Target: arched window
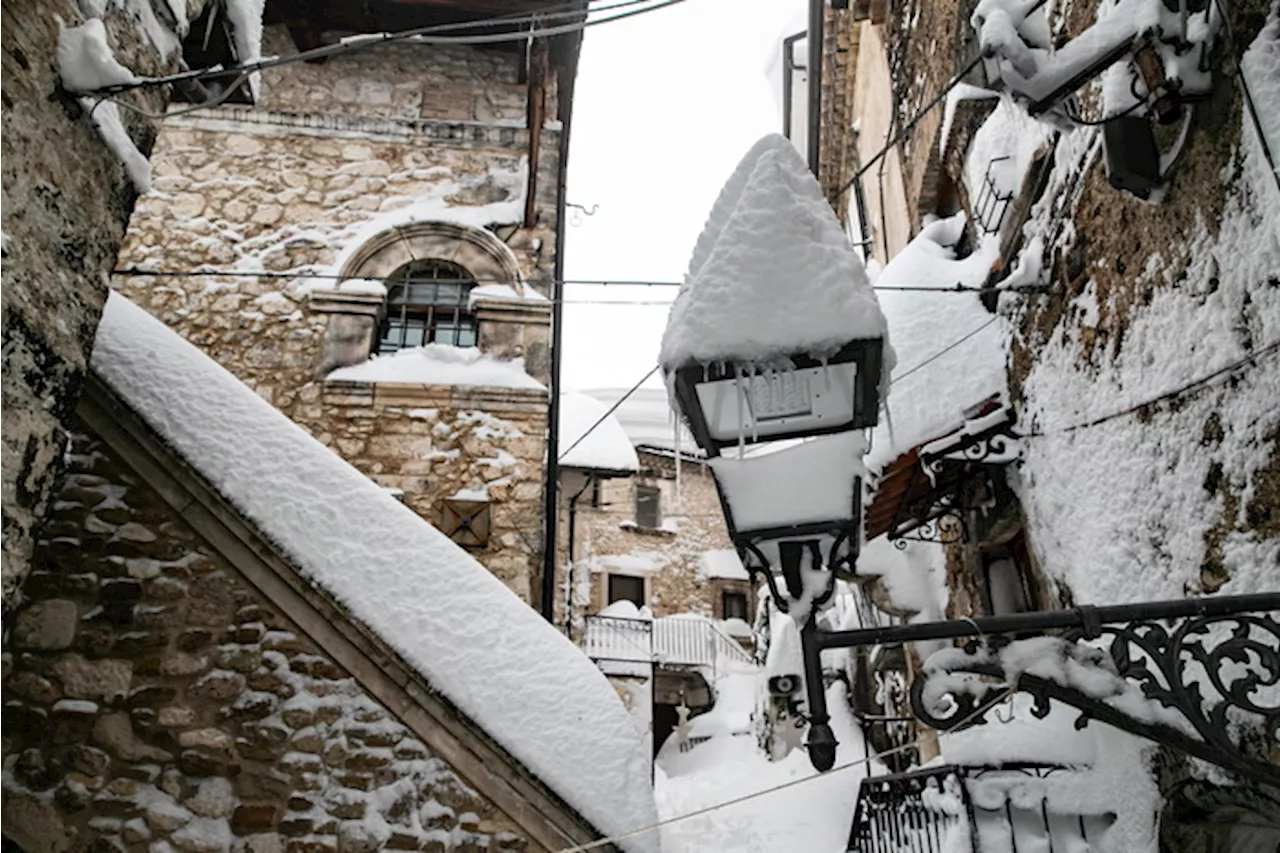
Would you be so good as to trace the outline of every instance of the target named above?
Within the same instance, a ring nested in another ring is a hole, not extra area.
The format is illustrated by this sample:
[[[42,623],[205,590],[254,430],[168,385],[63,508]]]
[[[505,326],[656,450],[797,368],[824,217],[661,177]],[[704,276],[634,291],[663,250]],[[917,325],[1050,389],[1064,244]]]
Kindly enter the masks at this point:
[[[401,267],[387,279],[386,317],[380,330],[378,353],[390,353],[405,348],[437,343],[468,347],[476,346],[476,320],[470,312],[469,296],[475,283],[471,275],[462,267],[446,261],[430,259],[414,261]]]

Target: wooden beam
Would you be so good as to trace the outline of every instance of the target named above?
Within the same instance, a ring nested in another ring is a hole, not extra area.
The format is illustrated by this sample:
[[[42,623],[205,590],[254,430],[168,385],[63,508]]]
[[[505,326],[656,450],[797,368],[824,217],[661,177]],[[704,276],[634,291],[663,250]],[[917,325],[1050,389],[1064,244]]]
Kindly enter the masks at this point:
[[[546,87],[549,76],[549,43],[547,39],[537,39],[529,52],[527,99],[527,127],[529,132],[528,173],[524,219],[524,227],[531,228],[536,222],[536,203],[538,166],[540,155],[542,129],[545,122],[546,100]]]

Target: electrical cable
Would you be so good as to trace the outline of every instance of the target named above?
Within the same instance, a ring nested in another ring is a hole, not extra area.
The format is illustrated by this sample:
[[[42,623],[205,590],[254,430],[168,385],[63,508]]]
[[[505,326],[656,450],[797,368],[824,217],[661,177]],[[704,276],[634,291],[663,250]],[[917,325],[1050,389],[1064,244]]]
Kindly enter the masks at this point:
[[[990,326],[999,319],[999,315],[995,315],[981,325],[909,369],[898,375],[891,377],[891,381],[900,381],[921,369],[944,355]]]
[[[1261,123],[1248,81],[1244,74],[1243,64],[1236,59],[1236,77],[1241,89],[1244,102],[1248,111],[1262,150],[1278,190],[1280,190],[1280,171]],[[1230,20],[1221,0],[1214,0],[1214,4],[1217,8],[1225,26],[1230,53],[1234,56],[1237,46]]]
[[[557,461],[562,462],[568,455],[575,448],[621,406],[621,404],[634,394],[641,386],[645,382],[658,371],[660,365],[655,365],[642,378],[604,413],[601,417],[564,451],[558,457]]]
[[[1243,358],[1213,372],[1160,395],[1118,411],[1059,429],[1044,431],[1035,430],[1018,434],[1018,438],[1035,438],[1068,433],[1094,427],[1130,415],[1145,411],[1160,403],[1196,394],[1208,388],[1215,379],[1242,369],[1255,363],[1264,357],[1280,351],[1280,341],[1276,341]]]
[[[557,853],[583,853],[680,822],[816,780],[828,778],[836,773],[924,745],[927,739],[922,736],[911,742],[851,761],[823,772],[789,781],[719,803],[669,818],[624,833],[561,849]],[[959,720],[951,729],[955,730],[962,728],[1014,694],[1017,690],[1016,682],[992,698],[980,703],[973,711]]]
[[[979,55],[956,74],[942,91],[923,107],[869,160],[844,184],[834,194],[832,199],[838,199],[873,166],[877,163],[921,121],[929,111],[939,103],[975,68],[983,61],[984,57]]]
[[[273,57],[227,67],[217,66],[160,77],[143,78],[134,82],[104,87],[85,94],[116,95],[129,91],[179,82],[197,81],[265,70],[281,66],[336,56],[393,43],[406,42],[424,44],[490,44],[525,41],[581,31],[589,27],[620,20],[681,3],[685,0],[624,0],[620,3],[595,9],[588,8],[566,13],[554,13],[548,17],[578,16],[646,3],[643,7],[596,19],[589,19],[550,27],[495,34],[433,37],[436,33],[466,28],[537,22],[539,16],[526,13],[517,17],[433,25],[392,33],[370,34],[349,37],[336,44],[323,46],[284,57]]]
[[[274,279],[303,279],[343,281],[405,282],[404,277],[388,276],[346,276],[338,274],[320,273],[238,270],[162,270],[128,267],[110,271],[112,275],[127,277],[166,277],[179,278],[244,277]],[[1033,284],[1004,287],[970,286],[958,283],[947,287],[916,285],[873,285],[872,290],[880,291],[935,293],[973,293],[980,294],[1002,292],[1044,292],[1048,285]],[[553,280],[540,279],[526,284],[555,284],[593,286],[680,287],[683,283],[674,281],[653,281],[618,279],[573,279]],[[488,278],[469,278],[445,279],[431,279],[432,283],[467,284],[510,284],[510,279]],[[671,304],[666,300],[636,301],[627,302],[604,300],[597,301],[565,300],[564,304]]]

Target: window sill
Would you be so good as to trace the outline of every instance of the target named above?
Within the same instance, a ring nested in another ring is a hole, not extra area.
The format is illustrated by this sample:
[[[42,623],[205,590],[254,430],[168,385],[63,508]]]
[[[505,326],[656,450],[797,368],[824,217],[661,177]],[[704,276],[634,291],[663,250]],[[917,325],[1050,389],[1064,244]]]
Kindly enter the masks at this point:
[[[677,534],[676,529],[665,527],[644,527],[639,525],[633,521],[624,521],[619,524],[619,528],[631,532],[642,535],[659,537],[674,538]]]

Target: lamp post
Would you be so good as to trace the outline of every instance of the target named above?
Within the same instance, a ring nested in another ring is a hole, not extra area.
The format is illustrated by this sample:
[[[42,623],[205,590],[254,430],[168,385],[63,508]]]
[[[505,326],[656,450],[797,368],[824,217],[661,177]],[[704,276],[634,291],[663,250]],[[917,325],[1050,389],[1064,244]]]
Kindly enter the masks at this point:
[[[811,761],[819,771],[833,767],[837,746],[825,702],[820,661],[821,633],[816,622],[817,610],[831,598],[837,575],[851,575],[861,539],[862,456],[866,448],[863,429],[875,423],[879,402],[883,344],[881,338],[848,341],[824,366],[809,356],[793,352],[784,358],[792,368],[761,373],[741,363],[725,362],[713,367],[686,364],[672,371],[676,400],[712,470],[731,540],[752,577],[762,576],[778,609],[800,624],[809,727],[807,746]],[[721,451],[736,444],[742,452],[726,457]],[[774,571],[780,572],[784,588],[779,588]]]
[[[695,248],[687,278],[669,316],[660,358],[672,396],[712,469],[731,540],[752,576],[764,576],[777,607],[800,627],[808,703],[810,757],[818,769],[834,764],[836,742],[827,720],[815,611],[832,596],[836,574],[851,573],[862,537],[862,488],[867,429],[877,423],[884,379],[893,362],[885,322],[862,265],[806,163],[789,141],[777,135],[764,138],[746,154],[718,197]]]

